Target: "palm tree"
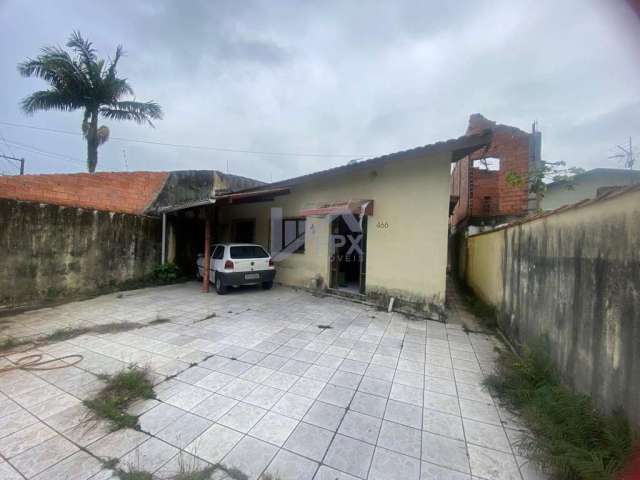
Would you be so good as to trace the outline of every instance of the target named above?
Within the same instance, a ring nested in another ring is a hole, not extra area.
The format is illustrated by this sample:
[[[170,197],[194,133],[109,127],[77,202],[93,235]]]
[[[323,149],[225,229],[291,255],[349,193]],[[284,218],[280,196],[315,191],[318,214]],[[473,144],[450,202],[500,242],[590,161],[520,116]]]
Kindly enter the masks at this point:
[[[97,165],[98,147],[109,139],[109,129],[105,126],[98,127],[98,116],[116,120],[132,120],[140,124],[146,123],[153,127],[152,119],[162,119],[162,108],[155,102],[140,102],[133,100],[121,100],[123,96],[135,94],[125,78],[117,78],[117,64],[123,53],[122,47],[118,45],[114,58],[107,63],[104,59],[98,59],[91,43],[83,38],[79,32],[74,32],[66,45],[72,52],[73,56],[60,47],[45,47],[36,59],[28,59],[17,67],[23,77],[38,77],[46,81],[51,85],[51,89],[36,91],[21,101],[22,110],[29,115],[41,110],[73,111],[84,108],[82,131],[87,143],[87,163],[88,171],[94,173]]]

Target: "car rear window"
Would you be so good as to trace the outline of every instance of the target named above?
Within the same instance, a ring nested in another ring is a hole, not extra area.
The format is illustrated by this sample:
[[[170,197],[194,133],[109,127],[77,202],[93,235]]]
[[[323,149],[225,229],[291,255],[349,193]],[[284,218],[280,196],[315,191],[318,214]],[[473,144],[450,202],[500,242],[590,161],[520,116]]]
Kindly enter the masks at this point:
[[[270,255],[262,248],[258,246],[232,246],[230,249],[230,257],[234,259],[241,259],[262,258],[266,258]]]

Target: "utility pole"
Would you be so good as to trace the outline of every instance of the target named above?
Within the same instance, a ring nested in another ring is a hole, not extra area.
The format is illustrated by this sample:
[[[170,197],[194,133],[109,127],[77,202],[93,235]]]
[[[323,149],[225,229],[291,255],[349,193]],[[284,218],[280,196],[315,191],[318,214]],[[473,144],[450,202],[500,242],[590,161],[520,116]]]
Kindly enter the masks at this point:
[[[622,159],[624,163],[624,168],[632,170],[634,166],[635,162],[635,158],[633,150],[632,138],[630,136],[629,141],[627,148],[620,145],[616,145],[622,152],[622,153],[614,155],[607,157],[610,159]]]
[[[2,154],[0,154],[0,158],[4,158],[8,160],[14,161],[20,163],[20,175],[24,175],[24,171],[25,159],[23,158],[19,158]]]

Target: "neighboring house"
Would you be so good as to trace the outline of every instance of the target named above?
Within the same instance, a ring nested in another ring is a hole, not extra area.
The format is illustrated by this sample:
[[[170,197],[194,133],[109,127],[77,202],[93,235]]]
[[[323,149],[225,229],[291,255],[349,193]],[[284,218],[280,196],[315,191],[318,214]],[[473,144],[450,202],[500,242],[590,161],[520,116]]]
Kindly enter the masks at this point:
[[[29,259],[50,255],[46,262],[38,260],[29,267],[41,293],[51,281],[71,291],[105,283],[103,272],[107,269],[109,282],[118,282],[149,271],[149,257],[176,262],[186,272],[195,271],[195,257],[215,242],[230,241],[253,242],[266,246],[275,256],[278,282],[293,286],[334,290],[386,303],[394,296],[397,306],[406,307],[423,314],[437,314],[444,305],[445,295],[451,164],[490,145],[492,132],[479,128],[469,135],[269,184],[212,171],[110,173],[24,176],[0,179],[0,198],[11,198],[1,212],[12,225],[0,240],[12,249],[11,261],[0,269],[17,273]],[[15,199],[83,208],[83,210],[42,205],[42,214],[37,214],[37,203],[26,204]],[[14,291],[5,302],[30,301],[35,297]],[[19,235],[33,238],[27,249],[18,249]],[[16,215],[29,215],[30,221],[47,225],[25,225]],[[109,254],[116,247],[121,259],[114,264]],[[143,267],[136,262],[143,254],[147,258]],[[97,210],[125,213],[115,215]]]
[[[547,189],[543,196],[541,208],[544,210],[554,210],[563,206],[579,202],[588,199],[594,199],[601,195],[614,189],[640,183],[640,171],[621,169],[598,168],[573,176],[570,181],[559,181],[548,184]]]
[[[450,221],[453,230],[462,230],[468,226],[493,226],[525,216],[529,213],[537,210],[535,196],[529,195],[529,187],[526,181],[520,186],[510,185],[507,181],[508,172],[516,173],[526,179],[529,171],[534,169],[540,159],[541,139],[541,132],[528,133],[515,127],[499,124],[489,120],[479,114],[472,114],[469,119],[467,135],[487,129],[493,131],[493,138],[490,146],[486,149],[479,150],[457,162],[452,172],[451,181],[451,199],[452,209]]]
[[[24,175],[16,176],[0,176],[0,198],[34,202],[139,215],[155,214],[158,207],[199,200],[212,196],[217,192],[224,192],[263,185],[263,182],[215,171],[195,170],[189,171],[155,172],[105,172],[93,173]]]

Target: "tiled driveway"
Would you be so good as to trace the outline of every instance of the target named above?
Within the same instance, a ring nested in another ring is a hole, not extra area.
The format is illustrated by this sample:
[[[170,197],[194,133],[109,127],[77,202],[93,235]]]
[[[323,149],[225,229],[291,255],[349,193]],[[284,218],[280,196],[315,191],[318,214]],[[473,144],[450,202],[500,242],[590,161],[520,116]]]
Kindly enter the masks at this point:
[[[83,336],[40,348],[48,356],[82,353],[84,360],[76,366],[43,372],[14,371],[0,375],[0,479],[25,478],[79,480],[112,478],[113,472],[104,468],[98,458],[120,458],[120,464],[156,472],[158,479],[177,470],[179,462],[210,462],[238,468],[252,479],[269,472],[283,480],[384,479],[486,479],[530,479],[536,475],[513,446],[520,433],[515,420],[497,407],[481,386],[482,372],[490,370],[494,356],[494,339],[483,334],[465,333],[460,325],[411,320],[354,303],[277,286],[272,291],[244,290],[225,296],[201,294],[195,282],[110,295],[2,319],[2,334],[16,336],[49,332],[62,327],[127,321],[147,323],[157,318],[168,318],[172,321],[123,333]],[[156,386],[157,399],[134,405],[143,431],[125,430],[109,433],[103,424],[83,424],[84,408],[80,402],[102,386],[94,374],[115,372],[131,363],[149,366],[159,377],[178,375]]]

